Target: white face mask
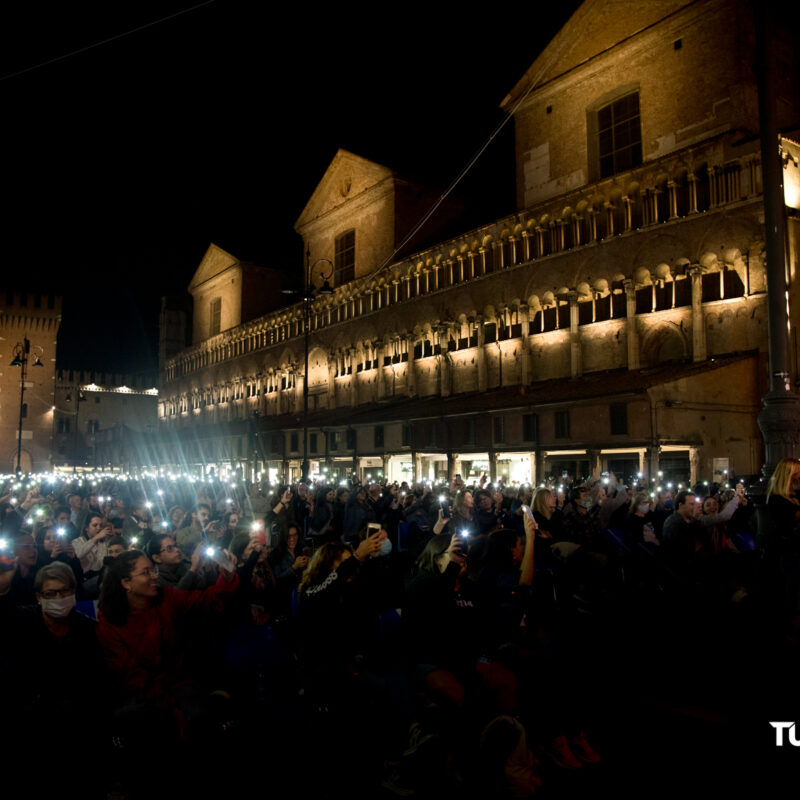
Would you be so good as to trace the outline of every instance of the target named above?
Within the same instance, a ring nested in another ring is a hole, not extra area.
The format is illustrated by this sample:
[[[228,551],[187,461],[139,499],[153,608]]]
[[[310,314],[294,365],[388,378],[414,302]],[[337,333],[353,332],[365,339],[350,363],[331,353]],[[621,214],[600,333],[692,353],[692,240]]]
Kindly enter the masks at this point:
[[[650,504],[649,503],[645,503],[638,506],[638,511],[643,514],[647,514],[650,508]]]
[[[67,617],[76,604],[76,596],[73,594],[63,598],[54,598],[50,599],[42,598],[39,601],[43,611],[48,616],[55,619],[62,619]]]
[[[387,538],[381,542],[381,545],[379,553],[380,556],[385,556],[389,555],[392,551],[392,542]]]

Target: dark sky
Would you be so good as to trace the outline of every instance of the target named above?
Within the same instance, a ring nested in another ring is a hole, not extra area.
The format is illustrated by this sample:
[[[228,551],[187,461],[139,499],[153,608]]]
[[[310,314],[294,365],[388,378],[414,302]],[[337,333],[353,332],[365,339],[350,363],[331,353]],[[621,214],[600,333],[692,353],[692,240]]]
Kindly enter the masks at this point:
[[[0,78],[0,107],[3,111],[2,270],[5,282],[30,290],[59,290],[66,296],[59,350],[59,364],[120,370],[153,369],[159,296],[183,292],[211,240],[243,259],[290,271],[301,268],[301,246],[292,226],[339,146],[433,185],[447,186],[501,119],[500,101],[580,2],[568,0],[549,19],[536,12],[475,17],[456,10],[433,16],[430,5],[381,6],[380,13],[334,6],[321,10],[295,3],[291,7],[219,0],[97,47],[89,46],[193,6],[191,2],[119,2],[100,4],[26,4],[26,17],[6,18],[0,26]],[[478,220],[513,211],[513,124],[508,125],[463,184]],[[11,74],[87,46],[86,51],[18,75]]]

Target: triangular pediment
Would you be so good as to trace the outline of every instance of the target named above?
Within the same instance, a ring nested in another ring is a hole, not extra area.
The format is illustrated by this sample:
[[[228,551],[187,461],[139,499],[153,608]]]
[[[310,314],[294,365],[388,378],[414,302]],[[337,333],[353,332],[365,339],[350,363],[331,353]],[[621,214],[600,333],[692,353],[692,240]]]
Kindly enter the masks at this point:
[[[533,81],[538,87],[584,63],[637,33],[642,31],[684,7],[692,4],[692,0],[611,0],[585,0],[532,64],[501,104],[503,108],[510,108],[521,94],[527,90]]]
[[[230,267],[240,263],[239,259],[212,243],[211,243],[208,248],[190,283],[189,288],[190,292],[198,286],[214,277]]]
[[[309,223],[363,193],[380,182],[393,177],[393,170],[340,148],[333,159],[296,222],[294,228],[299,232]]]

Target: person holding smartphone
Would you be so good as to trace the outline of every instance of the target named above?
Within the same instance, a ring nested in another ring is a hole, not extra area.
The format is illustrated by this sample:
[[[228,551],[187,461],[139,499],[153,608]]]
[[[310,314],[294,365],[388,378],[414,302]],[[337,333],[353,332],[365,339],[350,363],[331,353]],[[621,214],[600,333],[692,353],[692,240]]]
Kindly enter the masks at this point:
[[[93,573],[99,572],[103,565],[103,560],[108,555],[107,540],[115,533],[112,524],[105,521],[103,517],[98,514],[90,513],[87,517],[81,535],[72,541],[72,546],[76,555],[79,560],[85,576],[89,576]]]
[[[222,610],[238,586],[235,559],[228,553],[216,584],[204,590],[187,591],[159,585],[156,568],[144,552],[132,549],[109,562],[100,593],[97,634],[107,664],[116,683],[117,725],[140,742],[143,735],[149,743],[153,736],[186,735],[192,724],[207,718],[208,694],[196,674],[203,665],[189,658],[188,622],[200,615]]]

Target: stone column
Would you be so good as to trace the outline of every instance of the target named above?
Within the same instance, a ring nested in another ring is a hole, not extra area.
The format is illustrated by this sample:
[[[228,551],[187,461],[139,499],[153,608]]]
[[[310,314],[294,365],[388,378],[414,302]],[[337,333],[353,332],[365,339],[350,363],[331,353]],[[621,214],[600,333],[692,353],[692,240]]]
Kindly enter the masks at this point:
[[[328,357],[328,400],[327,405],[330,410],[336,407],[336,399],[335,395],[336,387],[336,373],[337,361],[339,357],[338,353],[335,353]]]
[[[384,359],[386,348],[383,340],[377,340],[374,345],[377,362],[377,382],[376,387],[377,395],[377,399],[382,399],[385,395],[384,364]]]
[[[303,408],[303,388],[305,377],[300,370],[295,369],[293,374],[295,375],[294,411],[301,412]]]
[[[489,469],[490,481],[493,483],[497,481],[497,468],[498,454],[491,448],[488,454]]]
[[[524,304],[519,307],[519,318],[522,332],[521,341],[521,384],[524,386],[530,382],[530,351],[529,338],[530,312],[527,304]]]
[[[452,452],[448,450],[447,453],[447,476],[448,484],[452,482],[456,469],[456,465],[458,456]]]
[[[659,447],[656,445],[647,448],[646,453],[645,478],[646,476],[648,486],[652,485],[652,478],[657,478],[659,469]]]
[[[593,480],[599,480],[602,471],[601,452],[600,450],[588,449],[586,451]]]
[[[356,366],[357,350],[355,347],[351,347],[348,352],[349,360],[349,364],[348,365],[352,370],[349,376],[349,403],[350,407],[356,407],[358,403],[357,376]]]
[[[707,356],[705,323],[702,305],[702,272],[699,268],[695,267],[690,270],[692,302],[692,357],[694,362],[704,361]]]
[[[482,317],[478,316],[476,320],[477,342],[477,365],[478,387],[478,391],[486,391],[488,385],[487,370],[487,361],[484,326]]]
[[[406,339],[408,356],[406,374],[406,383],[408,396],[412,397],[416,395],[415,358],[414,353],[415,339],[413,335],[408,335]]]
[[[577,299],[577,291],[571,290],[568,294],[568,298],[570,313],[570,351],[571,373],[571,377],[580,377],[582,373],[582,359],[580,337],[578,322],[579,320],[579,313]]]
[[[623,282],[626,298],[626,329],[627,351],[627,365],[629,370],[638,370],[640,367],[640,359],[638,335],[636,324],[636,299],[635,286],[633,280],[626,278]]]

